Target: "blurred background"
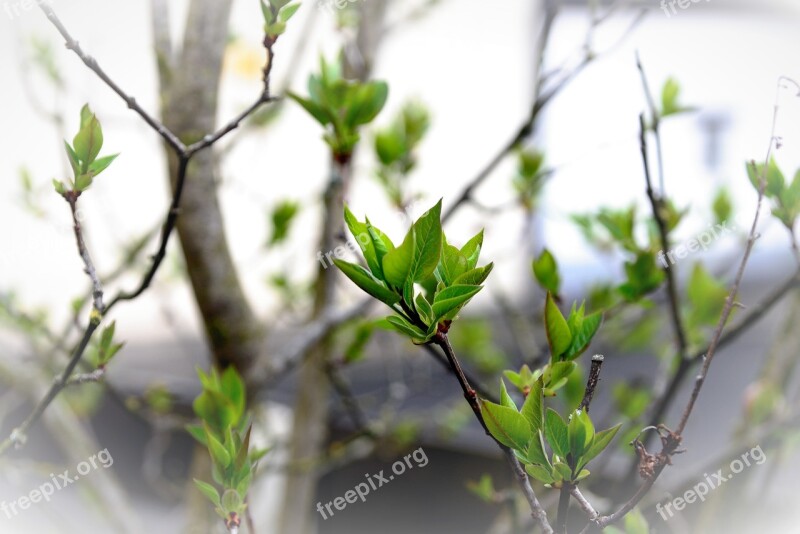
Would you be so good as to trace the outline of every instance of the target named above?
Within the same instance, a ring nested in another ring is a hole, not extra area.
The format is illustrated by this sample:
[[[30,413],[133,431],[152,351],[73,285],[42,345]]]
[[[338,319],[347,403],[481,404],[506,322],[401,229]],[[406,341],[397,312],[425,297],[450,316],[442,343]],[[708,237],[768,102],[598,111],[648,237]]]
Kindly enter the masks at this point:
[[[450,333],[470,372],[496,394],[502,370],[536,364],[546,346],[541,316],[545,295],[530,265],[546,247],[559,262],[561,310],[587,298],[590,311],[607,307],[631,257],[602,222],[635,208],[635,237],[647,243],[651,224],[639,143],[639,113],[651,113],[637,62],[637,53],[661,116],[659,187],[683,215],[671,238],[676,247],[719,223],[735,230],[673,265],[687,321],[732,281],[757,204],[745,162],[765,159],[777,101],[777,162],[789,182],[800,165],[800,78],[793,52],[800,46],[800,8],[792,1],[708,0],[670,8],[669,2],[479,0],[304,2],[275,47],[272,92],[307,94],[306,78],[343,49],[346,63],[369,59],[369,76],[389,83],[387,106],[365,131],[355,158],[347,205],[361,219],[366,215],[398,242],[411,222],[442,198],[445,209],[458,205],[445,226],[449,241],[462,244],[484,227],[483,261],[496,263],[486,286]],[[334,331],[336,371],[317,400],[302,396],[309,380],[300,364],[254,393],[257,441],[270,449],[249,497],[258,533],[534,532],[502,457],[474,419],[455,381],[437,361],[399,335],[369,326],[385,314],[374,305]],[[73,54],[33,1],[0,0],[0,92],[0,171],[5,188],[0,203],[0,423],[4,438],[24,419],[66,362],[64,348],[74,343],[84,316],[88,283],[77,253],[68,207],[51,187],[70,173],[62,142],[78,130],[81,106],[88,102],[104,126],[104,154],[121,154],[81,201],[79,214],[92,255],[109,293],[134,288],[148,268],[170,200],[166,153],[158,136]],[[221,526],[202,517],[207,506],[190,482],[204,467],[184,425],[192,421],[191,402],[202,390],[195,371],[216,361],[176,234],[150,290],[113,310],[117,339],[126,343],[100,382],[67,389],[30,433],[25,447],[0,456],[0,500],[9,502],[104,449],[114,462],[17,515],[0,514],[0,532],[217,532]],[[784,286],[797,270],[792,234],[769,210],[768,198],[739,299],[747,308],[736,311],[732,325],[759,312],[719,353],[684,437],[685,448],[639,508],[650,526],[622,525],[629,532],[797,532],[798,337],[794,327],[800,308],[794,285]],[[224,235],[248,308],[269,333],[264,358],[280,358],[310,331],[318,258],[330,159],[319,125],[295,103],[284,101],[260,112],[213,147],[214,189],[225,224]],[[646,424],[675,367],[673,334],[663,288],[637,302],[614,307],[589,351],[607,357],[592,410],[606,426],[625,422],[613,448],[596,467],[587,491],[605,512],[630,489],[634,453],[629,443]],[[168,103],[153,46],[160,30],[180,50],[191,2],[186,1],[53,0],[51,5],[75,39],[129,95],[156,117]],[[221,69],[217,115],[220,126],[252,103],[262,89],[263,23],[257,0],[233,1]],[[413,149],[414,167],[394,175],[375,153],[374,137],[410,108],[425,114],[424,135]],[[665,522],[654,509],[759,444],[768,458]],[[430,461],[326,520],[315,510],[421,446]],[[292,445],[305,425],[324,437],[314,458],[298,458]],[[667,424],[676,421],[692,386],[691,372],[662,416]],[[362,296],[343,279],[335,289],[338,308],[350,309]],[[691,352],[704,348],[714,326],[712,320],[690,331]],[[464,203],[458,196],[499,153],[501,157]],[[294,470],[313,488],[313,498],[292,496]],[[582,395],[588,357],[562,400]],[[323,405],[322,413],[303,419],[295,407],[312,400]],[[551,510],[558,493],[538,485],[537,494]],[[580,531],[585,521],[577,510],[568,530]],[[531,106],[542,102],[542,109],[530,123]],[[358,49],[372,30],[370,49]]]

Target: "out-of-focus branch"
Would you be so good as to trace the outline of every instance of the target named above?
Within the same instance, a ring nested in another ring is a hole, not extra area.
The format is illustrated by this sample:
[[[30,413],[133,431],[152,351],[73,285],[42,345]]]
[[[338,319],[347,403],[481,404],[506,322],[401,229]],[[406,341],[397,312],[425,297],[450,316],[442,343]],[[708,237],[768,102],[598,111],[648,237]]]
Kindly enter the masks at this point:
[[[503,145],[497,153],[490,161],[468,184],[456,198],[453,204],[446,209],[442,217],[443,222],[448,221],[462,205],[472,202],[474,193],[481,184],[491,175],[507,156],[523,145],[524,141],[534,133],[537,121],[541,113],[552,100],[557,95],[589,64],[602,55],[586,47],[581,61],[556,82],[552,84],[550,90],[544,90],[545,81],[551,76],[539,74],[539,67],[537,67],[537,79],[535,83],[534,100],[527,118],[507,143]],[[558,2],[554,0],[546,0],[544,8],[545,12],[543,25],[538,46],[538,54],[537,65],[543,64],[550,32],[557,13]],[[618,42],[628,36],[643,18],[645,10],[641,10],[630,25]],[[599,24],[605,21],[606,17],[598,17],[593,19],[589,33],[593,32]],[[617,45],[613,45],[609,50],[613,49]]]
[[[695,406],[722,338],[724,329],[737,302],[736,300],[752,250],[759,235],[757,230],[766,186],[766,174],[772,154],[773,148],[777,144],[776,127],[778,112],[778,96],[776,96],[770,139],[763,170],[758,187],[757,206],[744,251],[717,325],[710,342],[707,353],[703,357],[703,365],[695,380],[693,389],[676,428],[672,431],[662,425],[658,428],[662,441],[661,451],[655,455],[650,455],[639,441],[640,471],[645,477],[645,482],[641,485],[633,496],[611,515],[599,517],[587,526],[586,531],[594,525],[599,528],[603,528],[620,520],[638,504],[650,490],[665,467],[671,464],[671,457],[675,454],[683,439],[683,433]],[[758,176],[755,163],[751,161],[751,166]],[[778,92],[781,88],[779,80]]]

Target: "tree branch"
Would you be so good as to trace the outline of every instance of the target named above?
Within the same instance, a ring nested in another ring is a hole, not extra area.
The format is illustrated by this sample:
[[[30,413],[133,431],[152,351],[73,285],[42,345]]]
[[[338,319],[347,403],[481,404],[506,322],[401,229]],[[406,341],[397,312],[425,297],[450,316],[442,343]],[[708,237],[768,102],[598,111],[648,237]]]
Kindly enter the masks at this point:
[[[552,534],[553,530],[547,518],[546,512],[539,502],[533,490],[528,477],[512,450],[496,441],[505,455],[529,504],[532,516],[545,534]],[[490,433],[482,415],[476,392],[469,383],[450,343],[446,333],[438,332],[432,341],[443,350],[458,380],[466,399],[486,433],[494,440]]]
[[[743,279],[746,267],[756,240],[760,237],[757,231],[766,187],[766,174],[771,157],[773,148],[778,140],[775,135],[778,111],[778,95],[776,95],[770,140],[758,189],[757,206],[743,255],[717,325],[706,353],[703,357],[703,365],[697,377],[689,399],[678,424],[674,432],[661,426],[658,432],[664,432],[661,452],[654,456],[648,454],[640,442],[640,454],[643,463],[640,471],[647,474],[645,481],[639,488],[636,493],[613,514],[596,519],[593,523],[602,528],[618,521],[634,508],[649,491],[665,467],[671,463],[671,458],[682,441],[684,431],[698,399],[723,334],[723,331],[736,303],[736,298]],[[755,163],[751,161],[751,165],[755,171]],[[778,92],[781,87],[779,79]],[[648,465],[643,464],[647,459]],[[583,531],[588,530],[591,524]]]

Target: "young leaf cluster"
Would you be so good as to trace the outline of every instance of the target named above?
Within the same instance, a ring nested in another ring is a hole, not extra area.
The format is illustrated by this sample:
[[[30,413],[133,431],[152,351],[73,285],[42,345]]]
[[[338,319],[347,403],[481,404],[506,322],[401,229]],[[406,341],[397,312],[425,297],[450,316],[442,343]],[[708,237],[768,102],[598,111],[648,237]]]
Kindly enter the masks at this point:
[[[494,438],[502,444],[512,449],[530,475],[549,487],[561,488],[564,483],[575,485],[591,473],[584,467],[607,447],[619,429],[619,425],[597,433],[587,411],[575,410],[566,422],[554,409],[545,407],[545,383],[541,377],[533,382],[522,406],[518,408],[506,389],[505,384],[501,379],[501,403],[497,404],[481,399],[482,411],[487,427]]]
[[[791,232],[800,213],[800,169],[796,172],[790,184],[775,161],[771,159],[766,171],[763,163],[757,164],[752,163],[747,166],[749,180],[758,191],[762,178],[766,179],[764,195],[772,202],[772,214]]]
[[[212,462],[212,479],[221,488],[221,492],[215,485],[195,479],[198,489],[214,504],[216,512],[225,522],[228,529],[239,525],[243,513],[247,505],[245,500],[250,487],[258,460],[265,454],[267,450],[250,451],[251,428],[246,417],[246,397],[244,383],[235,369],[231,366],[221,374],[214,370],[209,374],[197,370],[204,391],[193,402],[194,411],[201,421],[199,425],[190,425],[186,428],[194,438],[208,449]]]
[[[98,369],[104,369],[110,362],[123,347],[125,343],[114,343],[114,339],[116,323],[115,321],[104,328],[96,347],[92,354],[92,358],[93,362]]]
[[[260,0],[261,8],[265,23],[264,28],[264,32],[268,39],[274,43],[277,38],[285,32],[287,23],[300,7],[301,3],[290,3],[292,0]]]
[[[410,337],[417,343],[427,343],[440,331],[445,333],[461,309],[482,289],[482,285],[492,270],[494,264],[479,267],[478,262],[483,241],[483,231],[479,232],[460,249],[448,243],[441,227],[441,201],[415,221],[400,244],[396,246],[385,234],[371,224],[368,218],[365,222],[358,221],[349,209],[345,208],[345,222],[361,248],[368,267],[335,259],[336,266],[360,288],[393,309],[397,313],[385,319],[396,330]],[[368,241],[358,236],[369,236]]]
[[[637,221],[635,206],[624,210],[601,209],[597,214],[576,215],[571,218],[577,224],[587,240],[594,245],[600,244],[602,248],[620,250],[627,258],[624,265],[626,280],[616,288],[617,296],[628,302],[637,302],[660,287],[665,280],[665,275],[656,257],[662,246],[655,223],[651,218],[647,220],[648,245],[640,245],[636,237]],[[665,223],[666,228],[669,233],[677,227],[689,209],[679,210],[671,201],[664,201],[662,205],[660,214]]]
[[[116,158],[118,154],[102,157],[98,157],[103,145],[103,134],[101,125],[96,116],[86,103],[81,110],[80,119],[80,127],[71,144],[65,140],[65,148],[69,162],[73,172],[73,177],[66,183],[53,179],[53,184],[57,193],[63,196],[70,192],[77,194],[81,193],[90,187],[95,177],[104,171]]]
[[[535,208],[544,186],[545,180],[548,174],[545,170],[544,163],[544,154],[536,150],[520,150],[518,154],[517,171],[513,179],[512,184],[517,194],[518,200],[525,210],[529,212]]]
[[[308,84],[308,98],[289,91],[288,96],[299,104],[321,125],[327,129],[323,137],[335,155],[339,158],[349,158],[354,148],[360,139],[359,128],[373,121],[385,105],[388,95],[388,85],[381,81],[360,82],[343,78],[341,59],[329,63],[322,57],[319,74],[309,76]]]
[[[430,117],[426,107],[416,102],[407,102],[388,127],[378,131],[375,137],[375,151],[380,165],[377,171],[377,177],[393,204],[402,210],[410,200],[404,190],[405,180],[408,175],[415,167],[417,162],[416,149],[424,137],[430,125]]]
[[[602,322],[602,315],[599,311],[586,316],[584,303],[579,308],[575,302],[569,315],[565,318],[556,304],[552,294],[548,292],[544,311],[545,329],[550,351],[550,362],[542,368],[532,372],[528,366],[524,365],[519,372],[505,371],[505,377],[526,395],[541,379],[545,396],[556,396],[556,391],[567,385],[570,377],[577,367],[575,360],[587,350]]]

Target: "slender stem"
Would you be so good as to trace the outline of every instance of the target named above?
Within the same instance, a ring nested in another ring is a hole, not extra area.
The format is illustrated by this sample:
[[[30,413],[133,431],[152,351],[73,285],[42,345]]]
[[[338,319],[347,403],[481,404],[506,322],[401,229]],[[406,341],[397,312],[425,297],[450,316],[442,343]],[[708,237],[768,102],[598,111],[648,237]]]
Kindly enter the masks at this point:
[[[340,399],[358,434],[374,440],[379,437],[370,427],[369,420],[358,401],[350,385],[345,381],[336,365],[330,361],[326,361],[325,370],[330,382]]]
[[[615,512],[609,516],[601,517],[592,522],[599,527],[603,528],[621,519],[636,506],[649,491],[665,467],[671,463],[671,457],[675,452],[683,439],[682,435],[698,399],[718,347],[722,338],[725,326],[736,304],[736,300],[753,247],[759,236],[757,229],[760,218],[766,184],[766,175],[773,149],[780,140],[775,136],[778,112],[778,95],[776,95],[770,140],[758,189],[757,205],[743,255],[707,351],[703,357],[703,365],[695,380],[695,384],[677,427],[672,431],[662,428],[666,435],[662,435],[662,448],[660,453],[653,458],[654,463],[650,474],[634,495]],[[780,91],[782,79],[778,81],[778,88]],[[750,163],[755,172],[755,162]],[[588,531],[592,524],[590,523],[584,531]]]
[[[590,521],[595,520],[599,514],[594,508],[588,500],[581,492],[577,486],[571,486],[570,493],[582,509],[587,515]]]
[[[662,198],[666,196],[665,187],[665,180],[663,164],[663,155],[660,131],[661,116],[657,107],[645,73],[644,68],[639,55],[637,51],[636,56],[637,67],[640,73],[644,91],[652,122],[652,129],[656,144],[659,185],[659,193]]]
[[[567,534],[567,525],[570,497],[570,493],[572,485],[565,480],[560,488],[556,522],[555,527],[555,532],[558,534]]]
[[[84,264],[84,269],[92,284],[93,306],[97,313],[102,316],[106,312],[106,307],[103,301],[103,287],[83,237],[82,227],[78,217],[77,202],[80,192],[70,191],[63,195],[70,207],[73,223],[73,229],[79,254]]]
[[[80,342],[76,348],[67,366],[60,376],[56,378],[46,395],[36,406],[32,412],[25,421],[11,432],[10,436],[0,443],[0,454],[2,454],[12,445],[20,447],[25,444],[27,433],[31,426],[37,422],[47,408],[61,391],[67,386],[69,378],[81,359],[90,341],[92,336],[99,325],[99,320],[92,320],[86,328]]]
[[[652,211],[658,230],[663,251],[668,251],[670,247],[669,238],[669,230],[663,216],[663,210],[665,206],[665,199],[653,189],[649,164],[646,133],[646,128],[644,114],[640,114],[639,118],[640,128],[640,148],[646,182],[646,193],[651,205]],[[678,296],[677,285],[671,263],[665,261],[663,269],[666,276],[669,306],[676,340],[679,358],[686,359],[687,339],[680,315],[680,305]]]
[[[552,534],[553,530],[547,518],[546,512],[539,502],[533,490],[527,475],[513,451],[507,447],[497,442],[509,462],[530,507],[532,516],[545,534]],[[469,383],[457,357],[449,341],[447,334],[441,331],[433,338],[433,342],[442,348],[460,384],[465,397],[478,420],[488,435],[491,436],[482,414],[476,392]]]

